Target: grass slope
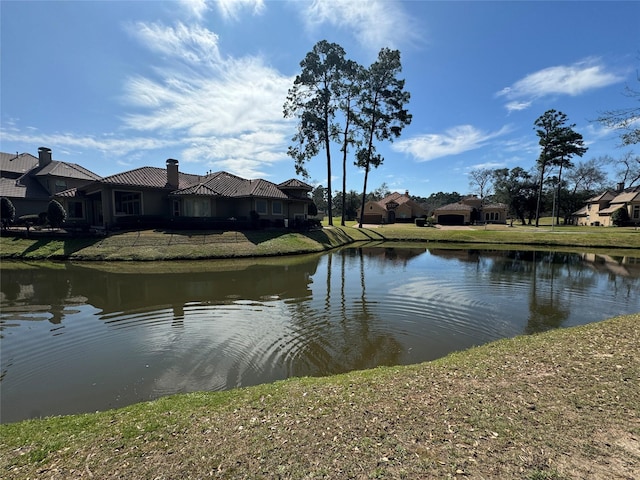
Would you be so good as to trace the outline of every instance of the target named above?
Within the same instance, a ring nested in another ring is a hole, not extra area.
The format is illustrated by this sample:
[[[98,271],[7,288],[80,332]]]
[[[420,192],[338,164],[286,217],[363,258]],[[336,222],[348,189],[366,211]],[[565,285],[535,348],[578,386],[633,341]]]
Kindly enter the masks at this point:
[[[96,478],[158,479],[235,478],[372,478],[625,479],[640,478],[640,315],[630,315],[595,324],[500,341],[420,365],[374,369],[325,378],[304,378],[224,392],[180,395],[101,413],[34,420],[0,426],[0,477],[10,479],[44,478],[53,479]]]
[[[112,260],[135,261],[168,260],[195,260],[209,258],[228,258],[270,256],[319,252],[358,241],[431,242],[483,245],[526,245],[530,247],[580,247],[616,249],[640,249],[640,230],[629,228],[575,227],[540,228],[493,225],[473,229],[449,230],[417,227],[412,224],[395,224],[375,228],[331,227],[309,232],[295,232],[283,230],[271,230],[242,232],[200,231],[195,232],[150,230],[118,233],[104,238],[60,238],[42,237],[29,239],[13,237],[0,237],[0,259],[40,260]]]

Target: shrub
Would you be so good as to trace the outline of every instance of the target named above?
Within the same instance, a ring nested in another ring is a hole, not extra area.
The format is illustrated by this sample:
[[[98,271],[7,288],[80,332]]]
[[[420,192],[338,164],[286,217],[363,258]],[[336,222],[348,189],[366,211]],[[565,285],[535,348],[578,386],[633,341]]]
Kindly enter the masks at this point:
[[[15,215],[16,211],[14,206],[10,199],[6,197],[1,197],[0,200],[1,220],[2,228],[6,229],[9,224],[13,223],[15,219]]]
[[[630,219],[627,209],[625,207],[621,207],[612,213],[611,220],[614,226],[623,226],[628,223]]]
[[[60,227],[66,219],[67,214],[63,207],[60,203],[55,200],[50,200],[47,211],[47,218],[50,226],[54,228]]]

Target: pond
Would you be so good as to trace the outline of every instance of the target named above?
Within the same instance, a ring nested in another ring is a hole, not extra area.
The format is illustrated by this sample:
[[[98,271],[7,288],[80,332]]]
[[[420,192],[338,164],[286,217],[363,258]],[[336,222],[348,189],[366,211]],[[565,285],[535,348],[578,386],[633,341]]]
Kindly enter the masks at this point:
[[[105,410],[180,392],[224,390],[298,376],[321,376],[384,365],[413,364],[502,338],[588,323],[640,310],[640,258],[543,251],[476,250],[437,248],[427,244],[408,247],[370,244],[311,256],[227,261],[84,264],[15,264],[3,262],[1,275],[0,352],[0,420],[5,423],[34,417]]]

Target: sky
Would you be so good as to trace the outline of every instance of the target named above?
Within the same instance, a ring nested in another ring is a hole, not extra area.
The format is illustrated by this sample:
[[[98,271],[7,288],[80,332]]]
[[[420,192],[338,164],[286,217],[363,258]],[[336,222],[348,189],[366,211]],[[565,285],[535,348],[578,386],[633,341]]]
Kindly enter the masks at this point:
[[[389,190],[427,197],[438,192],[472,193],[469,171],[484,168],[533,168],[540,150],[533,122],[551,108],[565,113],[589,149],[582,161],[607,155],[618,158],[631,149],[620,147],[619,133],[605,128],[594,120],[606,110],[635,106],[624,92],[626,86],[637,90],[640,67],[640,2],[401,1],[349,0],[18,1],[0,0],[0,151],[37,154],[38,147],[51,147],[54,159],[80,164],[102,177],[147,165],[165,168],[166,158],[178,159],[180,171],[195,174],[224,170],[246,178],[264,178],[278,184],[296,176],[293,159],[286,153],[296,129],[296,120],[283,118],[283,105],[303,59],[320,39],[340,44],[352,60],[369,67],[382,47],[399,49],[412,121],[395,141],[376,144],[385,162],[369,174],[368,192],[385,184]],[[328,185],[325,151],[308,163],[310,185]],[[364,175],[349,159],[347,190],[362,191]],[[337,146],[332,150],[332,190],[341,189],[341,156]]]

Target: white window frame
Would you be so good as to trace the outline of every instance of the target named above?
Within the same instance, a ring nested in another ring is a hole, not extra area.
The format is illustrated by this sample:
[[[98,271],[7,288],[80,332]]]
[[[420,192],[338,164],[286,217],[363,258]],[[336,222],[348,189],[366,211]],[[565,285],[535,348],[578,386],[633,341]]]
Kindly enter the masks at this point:
[[[272,215],[277,216],[283,216],[284,214],[284,206],[282,201],[272,201]],[[276,210],[276,206],[279,206],[279,211]]]

